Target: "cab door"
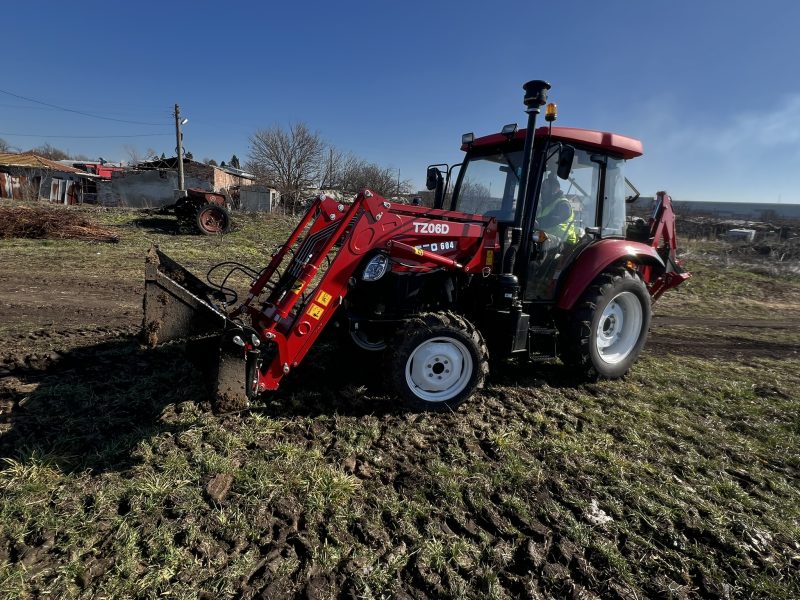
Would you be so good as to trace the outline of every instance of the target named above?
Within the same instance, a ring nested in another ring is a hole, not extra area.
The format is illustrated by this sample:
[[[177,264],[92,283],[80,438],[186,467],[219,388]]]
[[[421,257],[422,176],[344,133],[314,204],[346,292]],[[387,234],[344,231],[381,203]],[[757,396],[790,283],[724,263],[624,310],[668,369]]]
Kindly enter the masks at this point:
[[[534,243],[523,300],[530,301],[550,301],[554,299],[559,278],[579,250],[596,238],[598,200],[601,181],[601,164],[594,160],[592,154],[576,147],[569,173],[566,179],[557,178],[557,173],[560,153],[556,151],[549,154],[543,172],[533,233]]]

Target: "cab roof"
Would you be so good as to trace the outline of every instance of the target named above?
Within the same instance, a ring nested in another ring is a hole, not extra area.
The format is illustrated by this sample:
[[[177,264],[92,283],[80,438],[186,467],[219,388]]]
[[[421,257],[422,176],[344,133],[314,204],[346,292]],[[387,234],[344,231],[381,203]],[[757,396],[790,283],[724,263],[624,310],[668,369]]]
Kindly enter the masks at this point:
[[[556,140],[577,144],[583,146],[597,149],[610,154],[621,155],[625,160],[643,155],[643,146],[640,140],[614,133],[567,127],[552,127],[552,137]],[[508,137],[501,133],[497,133],[475,139],[471,145],[472,148],[476,148],[502,145],[509,142]],[[519,129],[511,139],[524,141],[526,134],[526,129]],[[537,138],[547,135],[549,127],[536,128],[535,134]],[[462,145],[461,149],[465,151],[469,149],[469,145]]]

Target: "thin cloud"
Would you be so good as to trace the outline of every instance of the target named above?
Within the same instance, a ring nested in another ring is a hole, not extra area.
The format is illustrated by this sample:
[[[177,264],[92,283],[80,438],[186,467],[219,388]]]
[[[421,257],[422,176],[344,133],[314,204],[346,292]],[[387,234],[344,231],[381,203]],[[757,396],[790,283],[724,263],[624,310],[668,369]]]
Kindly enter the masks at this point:
[[[649,100],[632,120],[638,135],[645,139],[647,146],[659,146],[663,149],[678,150],[692,153],[696,151],[712,152],[722,158],[741,156],[751,150],[759,150],[788,146],[791,150],[800,149],[800,92],[785,97],[775,106],[757,110],[753,109],[734,114],[714,127],[691,121],[690,115],[685,116],[677,107],[673,99],[656,98]]]
[[[675,98],[655,97],[646,102],[630,121],[634,135],[644,140],[646,153],[642,161],[632,161],[631,172],[642,180],[642,189],[646,190],[667,187],[677,199],[759,201],[798,203],[800,199],[794,176],[800,156],[800,93],[793,93],[759,109],[747,109],[726,117],[723,113],[717,116],[713,125],[699,121],[695,115],[682,111]]]
[[[751,147],[774,148],[778,146],[797,146],[800,142],[800,94],[795,94],[784,99],[779,106],[771,110],[752,110],[735,115],[730,124],[718,131],[708,131],[701,137],[708,145],[723,154],[727,154],[738,148],[740,152],[743,147]]]

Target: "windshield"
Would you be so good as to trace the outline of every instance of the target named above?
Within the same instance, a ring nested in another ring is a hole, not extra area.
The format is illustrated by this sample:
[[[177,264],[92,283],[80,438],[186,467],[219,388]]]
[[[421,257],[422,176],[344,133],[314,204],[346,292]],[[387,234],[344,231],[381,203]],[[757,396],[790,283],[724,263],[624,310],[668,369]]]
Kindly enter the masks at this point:
[[[462,168],[463,172],[455,206],[455,210],[467,213],[496,217],[500,221],[513,221],[523,158],[523,150],[469,158]]]

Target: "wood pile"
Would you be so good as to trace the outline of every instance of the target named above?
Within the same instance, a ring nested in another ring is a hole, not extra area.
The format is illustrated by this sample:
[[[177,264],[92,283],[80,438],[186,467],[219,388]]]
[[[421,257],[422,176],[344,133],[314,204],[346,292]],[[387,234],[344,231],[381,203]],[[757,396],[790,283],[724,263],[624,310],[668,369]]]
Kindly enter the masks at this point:
[[[45,208],[21,206],[0,206],[0,239],[22,238],[37,239],[71,239],[95,242],[119,242],[119,234],[112,228],[95,223],[85,216],[67,209]]]

